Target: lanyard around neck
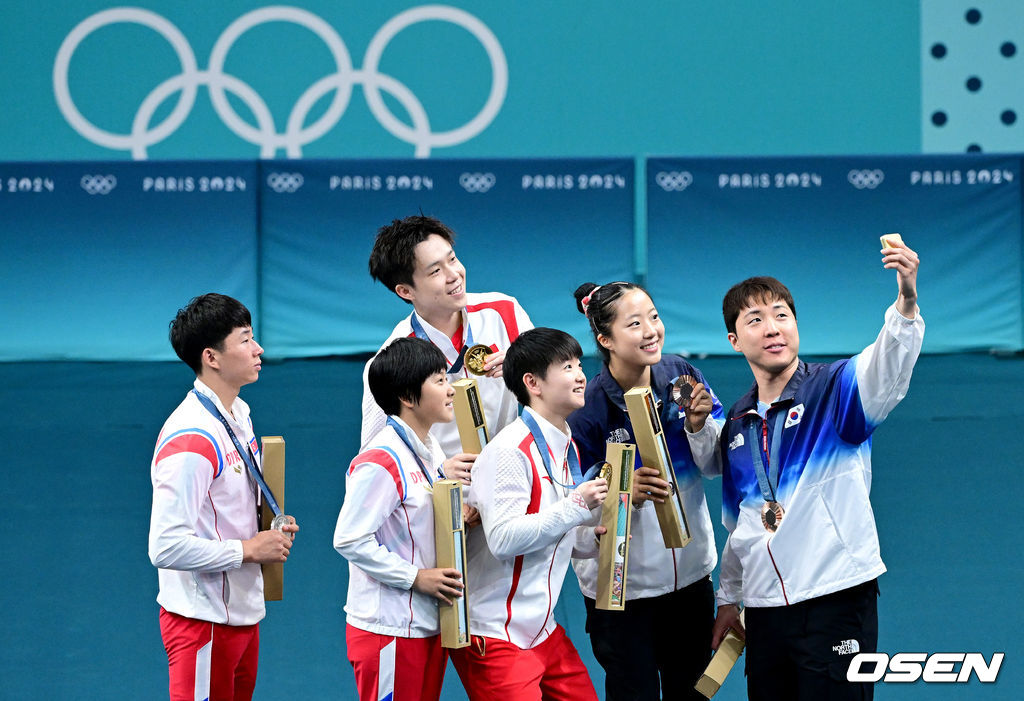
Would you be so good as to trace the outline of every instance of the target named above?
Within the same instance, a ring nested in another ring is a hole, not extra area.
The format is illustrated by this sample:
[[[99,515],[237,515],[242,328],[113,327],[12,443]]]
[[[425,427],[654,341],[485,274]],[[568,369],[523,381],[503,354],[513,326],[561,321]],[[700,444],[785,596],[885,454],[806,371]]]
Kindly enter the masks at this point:
[[[471,324],[470,326],[468,315],[464,323],[465,329],[465,339],[461,349],[457,349],[457,357],[448,370],[447,374],[458,374],[462,369],[464,361],[464,351],[474,345]],[[415,312],[411,313],[410,322],[413,332],[416,337],[427,341],[433,343],[433,342],[427,334],[423,326]]]
[[[520,416],[530,431],[541,455],[547,473],[552,483],[568,489],[572,489],[583,481],[580,467],[579,458],[570,441],[567,451],[568,464],[573,484],[563,484],[554,477],[552,466],[553,460],[542,431],[536,420],[527,410]]]
[[[387,421],[387,425],[391,426],[412,454],[417,462],[429,485],[433,485],[433,480],[428,469],[427,469],[413,445],[404,428],[392,417],[388,417]]]
[[[275,516],[280,516],[282,512],[276,500],[255,464],[255,460],[248,448],[244,449],[226,419],[209,397],[193,389],[193,393],[197,396],[200,402],[210,413],[222,423],[241,457],[245,463],[250,474],[256,482],[266,499],[268,504]]]
[[[752,461],[761,493],[766,501],[777,501],[776,495],[779,479],[779,464],[781,448],[781,435],[784,424],[783,417],[776,413],[771,443],[767,443],[768,410],[761,419],[761,433],[759,437],[757,427],[753,421],[749,427],[748,437],[751,449]],[[768,464],[767,469],[764,463],[765,454],[768,458]]]

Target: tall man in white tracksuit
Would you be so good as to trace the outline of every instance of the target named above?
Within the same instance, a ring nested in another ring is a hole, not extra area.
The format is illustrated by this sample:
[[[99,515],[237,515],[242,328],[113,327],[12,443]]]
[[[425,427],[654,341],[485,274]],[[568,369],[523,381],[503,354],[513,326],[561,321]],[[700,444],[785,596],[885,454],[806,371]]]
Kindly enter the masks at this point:
[[[492,436],[518,417],[518,402],[502,381],[503,361],[507,348],[520,334],[534,326],[515,298],[499,293],[468,293],[466,289],[466,270],[454,252],[454,232],[439,220],[424,216],[411,216],[384,226],[378,231],[369,261],[370,275],[414,307],[410,315],[398,323],[382,346],[399,337],[417,336],[436,345],[446,357],[451,382],[471,375],[465,364],[463,355],[471,346],[484,345],[489,352],[485,359],[485,374],[476,378],[487,424]],[[447,477],[468,483],[474,456],[462,453],[456,422],[434,424],[431,430],[449,461],[444,470]],[[370,440],[384,428],[387,416],[374,400],[367,381],[368,361],[363,376],[361,449],[366,449]]]
[[[723,311],[731,345],[746,358],[756,379],[751,391],[730,408],[722,438],[723,470],[723,520],[730,534],[722,555],[717,617],[712,642],[716,649],[729,626],[739,629],[738,606],[745,605],[747,693],[752,701],[774,700],[871,699],[872,685],[846,681],[847,666],[855,653],[877,650],[877,577],[884,572],[871,503],[871,434],[905,395],[923,341],[924,325],[917,304],[918,255],[899,241],[882,249],[883,267],[897,270],[898,295],[875,342],[852,358],[831,363],[805,363],[798,358],[799,337],[793,300],[787,288],[773,278],[751,278],[733,287],[724,298]]]

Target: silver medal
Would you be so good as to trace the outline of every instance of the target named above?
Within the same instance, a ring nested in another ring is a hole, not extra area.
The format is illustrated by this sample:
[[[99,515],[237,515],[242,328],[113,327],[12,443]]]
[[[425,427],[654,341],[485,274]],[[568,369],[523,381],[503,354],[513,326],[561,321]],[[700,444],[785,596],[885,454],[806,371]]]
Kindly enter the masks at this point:
[[[275,516],[271,523],[270,530],[283,531],[284,526],[291,523],[289,517],[283,514]]]

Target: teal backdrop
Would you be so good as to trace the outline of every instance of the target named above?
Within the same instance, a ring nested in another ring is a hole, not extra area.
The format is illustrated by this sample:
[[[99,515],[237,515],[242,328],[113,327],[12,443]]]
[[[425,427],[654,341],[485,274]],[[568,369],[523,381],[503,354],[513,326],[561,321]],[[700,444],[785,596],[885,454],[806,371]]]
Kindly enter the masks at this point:
[[[1018,699],[1022,688],[1019,536],[1022,440],[1017,433],[1024,341],[1021,155],[1024,151],[1024,3],[1019,0],[733,0],[448,2],[302,0],[286,6],[243,0],[48,0],[5,0],[0,18],[0,362],[0,383],[0,443],[9,449],[2,475],[9,516],[0,622],[9,642],[0,661],[0,699],[160,698],[166,691],[166,661],[156,621],[156,576],[144,552],[151,488],[147,468],[157,430],[192,382],[187,367],[167,360],[166,323],[191,295],[216,288],[250,304],[270,357],[261,382],[245,391],[264,433],[285,435],[289,446],[289,507],[303,523],[283,602],[273,604],[265,625],[258,698],[355,698],[342,636],[347,564],[329,548],[348,459],[357,450],[359,373],[366,355],[311,359],[299,356],[370,351],[407,308],[370,280],[363,266],[374,226],[419,209],[456,223],[473,290],[500,289],[524,298],[535,322],[569,327],[593,351],[567,294],[582,279],[635,278],[647,282],[667,317],[672,351],[728,353],[716,301],[732,277],[761,272],[784,276],[797,294],[806,353],[854,353],[873,337],[894,276],[877,266],[876,235],[898,229],[922,252],[921,299],[929,329],[910,395],[876,435],[873,501],[889,573],[882,578],[881,639],[886,652],[1004,652],[1006,659],[996,684],[879,684],[878,699]],[[568,630],[600,690],[604,675],[589,651],[578,588],[570,575],[555,616]],[[736,354],[696,360],[727,404],[749,387],[749,369]],[[716,698],[737,701],[746,695],[738,668]],[[609,188],[581,193],[580,175],[611,177]],[[450,670],[444,701],[466,698]],[[706,489],[716,523],[721,489],[712,481]],[[345,308],[363,289],[366,307]]]
[[[489,30],[507,63],[507,91],[493,120],[472,139],[432,150],[442,156],[578,156],[674,153],[685,155],[916,153],[922,149],[922,11],[916,1],[868,0],[846,3],[801,0],[706,2],[525,2],[454,2],[447,6],[468,14]],[[113,18],[82,36],[67,60],[67,93],[83,118],[111,134],[129,134],[140,107],[159,85],[182,73],[181,62],[166,34],[176,32],[199,72],[208,69],[219,38],[225,40],[224,74],[250,88],[282,134],[293,107],[310,86],[338,69],[324,34],[341,43],[353,69],[363,69],[372,40],[388,22],[420,3],[303,0],[291,6],[308,14],[301,21],[320,25],[321,35],[303,24],[266,17],[229,41],[224,32],[241,17],[270,3],[142,0],[131,5],[153,14],[146,22],[165,22],[162,33],[148,24]],[[83,21],[120,4],[88,0],[8,1],[0,12],[0,42],[5,54],[0,90],[7,98],[0,114],[0,160],[130,159],[131,151],[96,144],[75,130],[58,107],[53,75],[62,43]],[[482,111],[492,87],[493,73],[486,49],[474,33],[451,21],[423,19],[407,26],[381,45],[378,73],[390,77],[395,93],[403,86],[416,98],[401,100],[385,89],[384,101],[400,120],[413,124],[404,108],[420,103],[434,133],[460,128]],[[149,158],[250,158],[261,156],[260,147],[237,136],[216,113],[207,87],[201,85],[181,124],[148,149]],[[359,83],[347,108],[322,136],[301,148],[304,157],[413,157],[416,148],[388,132],[373,115]],[[226,93],[237,114],[251,126],[259,123],[240,91]],[[963,25],[961,5],[938,1],[955,9],[934,21],[941,27]],[[180,93],[171,92],[155,110],[153,125],[172,113]],[[308,124],[325,111],[334,96],[327,94],[310,110]]]

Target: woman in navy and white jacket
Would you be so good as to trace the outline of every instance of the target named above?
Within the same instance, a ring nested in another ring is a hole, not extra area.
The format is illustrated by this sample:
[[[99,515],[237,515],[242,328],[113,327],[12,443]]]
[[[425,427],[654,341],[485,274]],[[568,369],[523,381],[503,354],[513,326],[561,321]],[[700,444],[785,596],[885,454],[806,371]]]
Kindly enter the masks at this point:
[[[652,501],[662,501],[669,496],[669,484],[658,478],[655,468],[641,466],[638,454],[634,485],[625,611],[608,612],[595,608],[597,559],[573,561],[587,608],[587,626],[594,653],[606,672],[606,699],[702,698],[693,688],[710,658],[714,600],[710,575],[717,561],[713,530],[700,477],[715,477],[722,471],[716,446],[723,421],[722,407],[699,370],[678,355],[662,355],[665,330],[654,303],[644,289],[632,283],[616,282],[599,286],[587,282],[576,290],[577,308],[587,316],[604,363],[601,372],[588,383],[585,406],[568,419],[585,468],[605,459],[606,442],[636,442],[624,401],[624,392],[635,387],[650,387],[660,406],[660,417],[693,540],[683,549],[669,549],[665,545]],[[685,411],[672,400],[672,382],[683,376],[694,388]]]

